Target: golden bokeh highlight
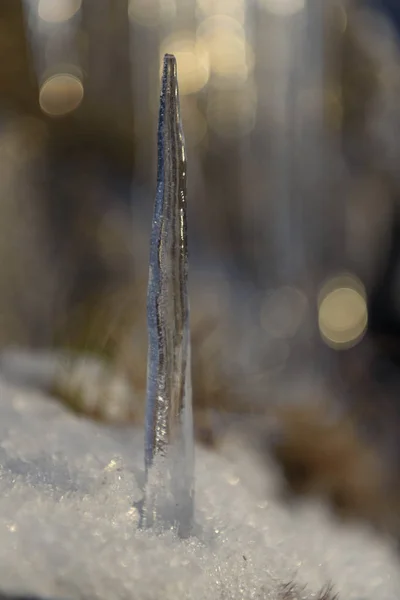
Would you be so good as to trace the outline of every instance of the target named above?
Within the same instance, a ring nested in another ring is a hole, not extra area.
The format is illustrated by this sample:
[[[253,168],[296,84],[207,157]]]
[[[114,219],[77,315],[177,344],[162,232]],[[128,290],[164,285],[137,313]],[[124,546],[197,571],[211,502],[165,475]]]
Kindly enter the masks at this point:
[[[205,44],[193,35],[187,32],[179,32],[170,36],[163,41],[161,45],[160,58],[160,73],[162,68],[163,56],[167,53],[175,55],[177,62],[177,66],[179,73],[179,90],[181,95],[192,94],[199,92],[208,82],[210,73],[209,60],[209,56]]]
[[[75,110],[79,106],[83,99],[84,93],[84,88],[81,79],[75,75],[68,73],[58,73],[48,78],[41,87],[39,95],[39,103],[42,111],[46,114],[53,117],[57,117],[65,115]]]
[[[229,16],[221,15],[217,15],[208,18],[203,21],[198,28],[197,33],[198,39],[202,40],[206,47],[209,55],[209,59],[210,69],[213,75],[212,83],[214,87],[218,87],[222,88],[242,85],[247,81],[249,73],[254,69],[254,53],[246,41],[246,37],[244,29],[240,22]]]
[[[323,339],[330,347],[337,349],[345,349],[356,345],[362,338],[367,328],[368,320],[368,314],[366,292],[362,282],[354,276],[346,274],[331,279],[324,285],[319,295],[318,312],[318,323],[320,332]]]
[[[50,23],[62,23],[72,18],[81,8],[82,0],[40,0],[38,6],[38,16],[44,21]]]

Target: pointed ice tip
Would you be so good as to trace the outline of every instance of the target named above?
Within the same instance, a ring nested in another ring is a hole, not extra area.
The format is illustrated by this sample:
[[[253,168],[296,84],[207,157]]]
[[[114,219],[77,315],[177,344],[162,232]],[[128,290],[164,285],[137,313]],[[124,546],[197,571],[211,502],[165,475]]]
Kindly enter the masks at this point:
[[[174,55],[166,53],[164,56],[164,69],[169,69],[167,68],[174,69],[176,72],[176,59]]]
[[[164,56],[164,62],[171,61],[176,64],[176,59],[174,55],[172,54],[166,53]]]
[[[171,95],[176,95],[178,90],[177,75],[177,64],[175,56],[171,54],[164,54],[163,68],[162,85],[161,95],[165,98]]]
[[[166,180],[170,175],[174,180],[174,186],[185,183],[181,180],[186,171],[183,164],[179,166],[178,170],[170,164],[171,155],[177,153],[182,157],[182,161],[186,162],[180,110],[179,89],[177,71],[177,62],[175,56],[171,54],[165,54],[164,56],[161,89],[159,110],[158,133],[158,170],[157,181],[159,189],[161,195],[155,201],[161,211],[162,198]]]

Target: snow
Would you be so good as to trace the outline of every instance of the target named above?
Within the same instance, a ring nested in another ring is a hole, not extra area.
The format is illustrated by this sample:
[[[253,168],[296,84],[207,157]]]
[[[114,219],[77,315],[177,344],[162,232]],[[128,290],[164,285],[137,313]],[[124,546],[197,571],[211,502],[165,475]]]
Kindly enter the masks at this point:
[[[274,498],[274,471],[263,467],[234,433],[228,436],[220,453],[196,448],[196,531],[192,538],[180,542],[171,531],[160,535],[138,529],[138,513],[134,506],[142,498],[143,472],[143,433],[141,429],[102,426],[70,413],[56,401],[25,386],[17,386],[0,380],[0,589],[9,592],[20,592],[56,598],[159,600],[275,599],[280,585],[293,579],[307,585],[307,597],[331,580],[342,599],[373,600],[393,600],[398,597],[399,583],[398,567],[394,551],[382,540],[359,528],[340,527],[329,519],[320,506],[310,505],[288,509]]]

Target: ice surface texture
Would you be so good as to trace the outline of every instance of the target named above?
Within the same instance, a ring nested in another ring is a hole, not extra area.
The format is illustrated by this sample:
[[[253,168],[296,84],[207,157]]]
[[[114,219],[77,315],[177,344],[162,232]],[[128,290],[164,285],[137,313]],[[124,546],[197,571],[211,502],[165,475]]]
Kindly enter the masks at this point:
[[[71,414],[55,401],[25,389],[7,385],[0,380],[0,584],[3,591],[58,598],[145,600],[223,600],[277,599],[280,585],[293,579],[308,586],[308,596],[331,579],[342,600],[394,600],[398,598],[399,582],[398,565],[390,550],[376,537],[356,530],[336,528],[318,507],[299,509],[292,513],[275,501],[271,490],[272,474],[261,468],[235,436],[233,445],[227,440],[223,456],[200,448],[196,450],[196,536],[181,542],[170,532],[155,536],[152,531],[138,529],[138,514],[131,501],[140,500],[144,481],[143,458],[143,432],[132,428],[120,430],[96,424]]]
[[[188,263],[187,250],[186,201],[186,159],[180,114],[176,58],[166,54],[164,61],[160,106],[158,137],[158,181],[151,236],[149,279],[147,308],[149,341],[146,418],[145,463],[147,479],[144,519],[147,525],[176,524],[180,537],[186,537],[191,531],[193,515],[193,429],[188,295],[187,290]]]

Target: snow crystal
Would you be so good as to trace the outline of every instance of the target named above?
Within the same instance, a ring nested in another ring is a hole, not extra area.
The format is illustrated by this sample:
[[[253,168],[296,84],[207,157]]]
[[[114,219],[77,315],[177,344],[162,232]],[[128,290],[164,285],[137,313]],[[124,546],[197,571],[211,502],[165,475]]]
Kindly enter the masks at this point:
[[[399,579],[395,554],[383,541],[362,530],[341,528],[329,520],[320,507],[312,506],[289,510],[274,499],[271,473],[262,468],[242,444],[227,442],[221,454],[196,448],[196,535],[188,540],[180,541],[169,531],[159,535],[138,528],[138,512],[134,506],[141,500],[144,477],[143,452],[143,432],[139,429],[105,427],[71,414],[51,398],[3,382],[0,389],[0,587],[7,592],[22,592],[57,598],[163,600],[275,599],[280,584],[294,580],[307,585],[309,597],[328,581],[332,581],[341,598],[393,600],[398,597]]]

